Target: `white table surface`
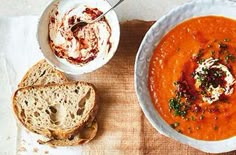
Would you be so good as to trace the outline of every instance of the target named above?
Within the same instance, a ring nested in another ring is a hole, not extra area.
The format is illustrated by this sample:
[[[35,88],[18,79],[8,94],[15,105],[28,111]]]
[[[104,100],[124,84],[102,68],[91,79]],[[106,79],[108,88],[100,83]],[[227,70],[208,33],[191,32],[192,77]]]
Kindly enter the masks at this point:
[[[189,0],[125,0],[122,4],[115,9],[120,20],[121,21],[123,21],[135,19],[139,19],[148,21],[151,20],[156,20],[158,19],[165,14],[170,10],[175,7],[188,1]],[[0,17],[5,17],[5,16],[9,17],[13,16],[40,15],[41,12],[45,7],[51,0],[0,0]],[[113,4],[119,0],[107,0],[112,4]]]

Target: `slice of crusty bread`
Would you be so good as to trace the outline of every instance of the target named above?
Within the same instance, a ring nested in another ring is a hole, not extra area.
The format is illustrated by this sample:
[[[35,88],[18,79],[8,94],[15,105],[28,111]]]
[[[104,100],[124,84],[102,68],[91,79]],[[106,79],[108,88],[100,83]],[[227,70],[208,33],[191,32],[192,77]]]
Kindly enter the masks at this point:
[[[95,137],[98,129],[98,125],[96,119],[93,120],[93,121],[85,126],[82,131],[81,131],[77,134],[76,135],[66,139],[56,140],[57,139],[52,139],[48,141],[45,141],[39,140],[37,141],[41,144],[46,144],[52,146],[73,146],[82,144],[87,143]]]
[[[18,89],[15,93],[13,97],[13,108],[16,115],[20,122],[28,129],[34,132],[45,136],[52,139],[65,139],[75,135],[79,133],[79,132],[89,120],[93,120],[94,116],[96,115],[97,109],[96,96],[94,86],[91,84],[83,82],[71,82],[73,83],[61,84],[55,84],[36,86],[29,86]]]
[[[65,75],[61,72],[55,69],[49,65],[46,61],[47,60],[42,60],[37,63],[27,72],[18,86],[21,87],[29,86],[34,85],[44,85],[52,83],[64,83],[68,82],[68,81]],[[98,125],[97,121],[94,119],[93,123],[86,124],[80,132],[72,138],[63,139],[63,140],[52,139],[48,141],[40,141],[41,144],[46,144],[54,146],[66,146],[77,145],[89,142],[91,140],[96,136]]]
[[[43,59],[29,69],[29,71],[27,72],[18,86],[18,87],[22,87],[36,85],[42,85],[54,83],[64,83],[68,81],[65,75],[59,71],[54,68],[46,62],[47,61]]]

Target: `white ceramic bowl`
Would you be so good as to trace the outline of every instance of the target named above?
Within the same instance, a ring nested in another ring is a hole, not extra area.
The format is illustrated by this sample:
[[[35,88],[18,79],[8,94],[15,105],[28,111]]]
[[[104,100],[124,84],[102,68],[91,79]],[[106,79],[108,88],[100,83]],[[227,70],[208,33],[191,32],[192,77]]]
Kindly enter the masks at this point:
[[[150,97],[147,83],[148,79],[148,72],[150,59],[156,46],[165,34],[178,24],[184,21],[193,17],[212,15],[223,16],[234,19],[236,19],[236,2],[228,0],[195,0],[185,4],[171,11],[165,16],[158,20],[149,30],[146,34],[141,44],[136,57],[135,68],[135,87],[139,102],[142,109],[145,115],[154,128],[162,134],[166,136],[174,139],[184,144],[187,144],[197,149],[201,150],[205,152],[214,153],[228,152],[229,151],[236,150],[236,136],[228,139],[216,141],[208,141],[198,140],[191,138],[179,133],[173,129],[163,120],[154,107]]]
[[[82,67],[70,64],[70,63],[63,59],[56,57],[51,48],[48,41],[49,35],[48,33],[49,17],[51,10],[54,9],[56,3],[62,3],[63,5],[70,6],[85,5],[89,7],[96,8],[104,12],[111,8],[110,4],[105,0],[56,0],[52,2],[51,2],[43,12],[38,25],[38,30],[37,35],[39,44],[42,52],[46,60],[52,65],[59,70],[68,74],[78,75],[81,74],[90,72],[95,70],[101,67],[107,63],[113,56],[117,49],[119,43],[120,35],[120,28],[118,19],[116,13],[113,11],[111,11],[105,16],[111,28],[111,36],[110,41],[112,45],[112,46],[109,52],[106,56],[105,59],[101,58],[96,58]]]

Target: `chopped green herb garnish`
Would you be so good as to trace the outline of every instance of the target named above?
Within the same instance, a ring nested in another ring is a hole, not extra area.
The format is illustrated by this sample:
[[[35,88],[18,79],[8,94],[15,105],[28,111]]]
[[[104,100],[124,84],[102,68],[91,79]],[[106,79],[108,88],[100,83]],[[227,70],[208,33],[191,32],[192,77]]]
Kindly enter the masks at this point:
[[[195,121],[195,117],[193,116],[191,116],[191,120]]]
[[[197,55],[196,56],[197,61],[199,59],[203,56],[204,49],[200,49]]]
[[[178,127],[179,125],[178,121],[177,123],[176,121],[174,124],[175,127]]]
[[[206,60],[202,59],[201,59],[196,63],[201,64]]]
[[[175,80],[174,85],[177,85],[179,83],[176,81]]]
[[[190,75],[193,77],[197,74],[194,72]]]
[[[207,91],[206,90],[202,90],[201,93],[201,95],[204,95],[202,96],[207,95]]]
[[[179,125],[179,123],[177,122],[174,123],[169,125],[173,128],[177,128]]]
[[[204,116],[202,115],[198,118],[201,120],[203,120]]]
[[[187,110],[184,106],[183,108],[183,102],[182,104],[179,98],[173,98],[169,100],[169,105],[170,109],[174,111],[174,115],[177,116],[184,116],[182,117],[186,116],[187,112]]]
[[[210,51],[212,56],[216,55],[215,54],[215,51],[213,50]]]
[[[226,62],[230,61],[234,62],[236,59],[236,57],[234,55],[230,54],[228,54],[225,58]]]

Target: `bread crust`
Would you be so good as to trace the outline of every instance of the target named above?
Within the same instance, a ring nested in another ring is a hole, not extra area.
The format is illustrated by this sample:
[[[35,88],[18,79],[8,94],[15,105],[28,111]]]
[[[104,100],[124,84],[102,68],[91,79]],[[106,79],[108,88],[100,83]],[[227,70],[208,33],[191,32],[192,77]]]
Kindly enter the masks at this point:
[[[48,130],[47,132],[43,133],[43,135],[51,139],[63,139],[68,138],[74,135],[79,133],[83,128],[87,122],[94,119],[97,113],[97,107],[98,109],[97,103],[97,99],[96,90],[94,85],[86,82],[81,82],[76,81],[78,82],[68,82],[64,84],[52,84],[42,85],[28,86],[20,88],[17,90],[15,92],[13,96],[13,109],[15,114],[18,119],[22,124],[24,127],[33,132],[37,133],[35,130],[25,124],[25,122],[21,120],[20,114],[18,109],[17,107],[17,103],[16,99],[17,93],[23,90],[34,89],[51,87],[52,86],[57,86],[55,87],[61,86],[65,86],[76,85],[80,84],[89,86],[93,88],[95,95],[95,100],[93,105],[94,106],[90,108],[90,111],[88,117],[87,115],[84,121],[83,119],[83,123],[79,124],[73,128],[66,131],[67,132],[61,131],[52,131]]]
[[[80,128],[76,129],[70,137],[74,137],[72,140],[68,138],[60,139],[55,139],[52,135],[51,139],[47,141],[43,141],[39,140],[39,143],[54,146],[72,146],[87,143],[93,139],[96,135],[98,128],[98,124],[95,117],[97,112],[98,106],[96,103],[95,106],[91,113],[87,122],[83,123]],[[49,78],[49,80],[49,81],[44,82],[41,80],[45,80],[44,78],[48,78],[56,77],[57,82],[60,83],[71,83],[63,73],[57,70],[51,66],[50,65],[45,59],[42,59],[31,67],[26,73],[19,84],[18,87],[20,87],[18,91],[19,91],[21,87],[28,87],[32,88],[32,85],[36,85],[35,80],[33,83],[27,80],[31,80],[36,77],[37,85],[52,85],[52,83]],[[18,116],[19,112],[16,105],[13,104],[13,110],[15,114],[16,117],[22,125],[22,126],[31,131],[35,133],[40,134],[30,128],[27,128],[24,124],[24,123]],[[37,75],[37,74],[39,70],[41,70],[41,74],[43,69],[45,73],[46,71],[46,74],[42,75],[43,78],[40,79],[41,75],[39,75]],[[92,85],[95,92],[96,97],[95,98],[97,104],[98,102],[97,100],[98,98],[95,87]],[[12,100],[14,98],[17,92],[17,91],[13,94]],[[52,134],[56,134],[50,131],[49,133]],[[80,136],[83,135],[87,135],[83,137]],[[55,76],[50,76],[53,75]]]
[[[47,141],[38,140],[38,143],[41,144],[46,144],[52,146],[74,146],[83,144],[87,143],[92,140],[96,136],[98,128],[98,124],[96,119],[94,119],[91,124],[92,125],[85,125],[88,127],[83,128],[83,130],[78,133],[79,134],[74,135],[74,137],[66,139],[59,140],[51,139]]]
[[[66,76],[61,72],[52,67],[49,63],[46,63],[48,62],[44,59],[43,59],[39,61],[30,68],[26,73],[18,85],[19,89],[21,87],[26,87],[27,85],[25,84],[26,80],[28,80],[31,75],[35,69],[37,69],[39,66],[44,64],[49,66],[50,67],[46,70],[52,69],[56,70],[56,74],[58,74],[58,75],[62,80],[63,81],[68,82],[68,80]]]

